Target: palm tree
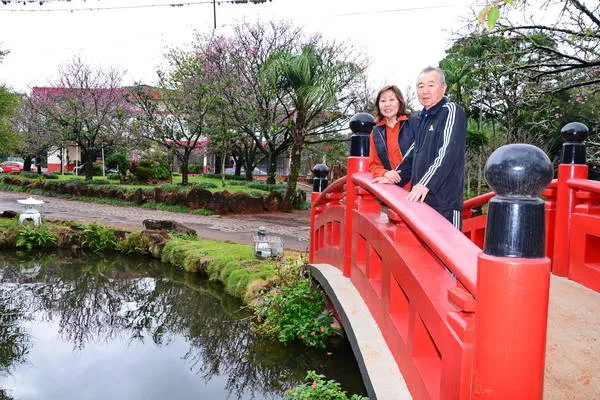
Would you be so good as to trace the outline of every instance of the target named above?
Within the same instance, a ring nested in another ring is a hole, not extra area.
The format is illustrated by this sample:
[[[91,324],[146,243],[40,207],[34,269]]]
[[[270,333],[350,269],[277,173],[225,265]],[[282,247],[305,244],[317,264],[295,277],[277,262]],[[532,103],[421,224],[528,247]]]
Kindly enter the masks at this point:
[[[284,201],[284,208],[290,210],[297,202],[296,188],[301,166],[301,153],[307,137],[312,134],[322,134],[332,130],[336,124],[339,131],[339,122],[346,112],[349,105],[354,102],[351,93],[354,84],[360,81],[362,69],[355,63],[342,60],[343,49],[335,46],[325,46],[318,48],[313,45],[304,45],[299,53],[278,53],[271,57],[263,66],[263,74],[266,80],[281,93],[282,104],[287,115],[292,144],[291,149],[291,166]]]

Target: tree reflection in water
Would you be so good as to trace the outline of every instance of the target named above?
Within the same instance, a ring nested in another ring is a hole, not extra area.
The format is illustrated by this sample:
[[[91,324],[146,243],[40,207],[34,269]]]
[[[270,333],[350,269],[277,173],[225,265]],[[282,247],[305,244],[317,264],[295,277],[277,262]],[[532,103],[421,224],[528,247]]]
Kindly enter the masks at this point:
[[[36,256],[36,261],[1,254],[0,281],[0,294],[1,372],[8,372],[11,365],[24,362],[30,343],[19,322],[33,317],[58,323],[60,337],[82,351],[86,344],[99,339],[108,342],[118,339],[127,339],[130,343],[151,341],[158,347],[169,346],[177,337],[184,337],[189,348],[182,357],[193,372],[206,381],[218,376],[227,376],[226,389],[231,397],[281,397],[284,390],[301,382],[307,369],[322,370],[334,379],[336,367],[348,367],[348,359],[328,357],[319,352],[291,346],[285,347],[258,337],[249,329],[236,299],[226,295],[218,286],[199,279],[196,274],[184,274],[152,260],[133,260],[119,256],[105,256],[82,257],[61,254],[50,256]],[[360,380],[357,366],[350,380]],[[361,385],[347,390],[364,391]]]

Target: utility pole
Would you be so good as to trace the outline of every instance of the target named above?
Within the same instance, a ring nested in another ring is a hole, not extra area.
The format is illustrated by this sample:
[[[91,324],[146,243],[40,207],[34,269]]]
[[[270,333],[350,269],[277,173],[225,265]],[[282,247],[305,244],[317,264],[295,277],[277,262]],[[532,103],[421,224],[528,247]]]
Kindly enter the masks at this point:
[[[214,28],[216,31],[216,0],[213,0],[213,14]]]

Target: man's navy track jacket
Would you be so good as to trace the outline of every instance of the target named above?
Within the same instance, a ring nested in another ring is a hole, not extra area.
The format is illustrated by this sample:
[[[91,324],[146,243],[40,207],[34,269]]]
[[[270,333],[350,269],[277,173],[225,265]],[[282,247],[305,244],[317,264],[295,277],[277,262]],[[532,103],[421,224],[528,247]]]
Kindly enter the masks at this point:
[[[450,102],[444,97],[440,102],[428,110],[423,109],[415,124],[416,128],[414,145],[408,151],[399,169],[404,173],[411,169],[412,185],[422,184],[430,190],[424,201],[443,215],[445,211],[454,210],[462,210],[464,193],[464,164],[466,141],[466,131],[467,123],[465,114],[461,107],[455,103]],[[408,182],[401,182],[402,186]]]

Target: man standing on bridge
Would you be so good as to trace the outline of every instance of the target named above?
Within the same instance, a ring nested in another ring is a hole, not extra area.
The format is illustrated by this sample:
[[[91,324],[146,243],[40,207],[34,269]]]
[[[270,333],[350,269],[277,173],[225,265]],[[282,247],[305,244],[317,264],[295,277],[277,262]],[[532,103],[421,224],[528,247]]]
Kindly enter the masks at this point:
[[[411,170],[412,189],[406,198],[411,201],[424,201],[452,223],[457,229],[461,230],[462,220],[466,132],[467,123],[465,113],[459,105],[448,101],[444,95],[447,87],[443,70],[435,67],[427,67],[421,71],[417,83],[417,92],[420,103],[424,106],[416,122],[415,141],[409,149],[399,169],[405,172]],[[401,182],[402,186],[409,182]]]

